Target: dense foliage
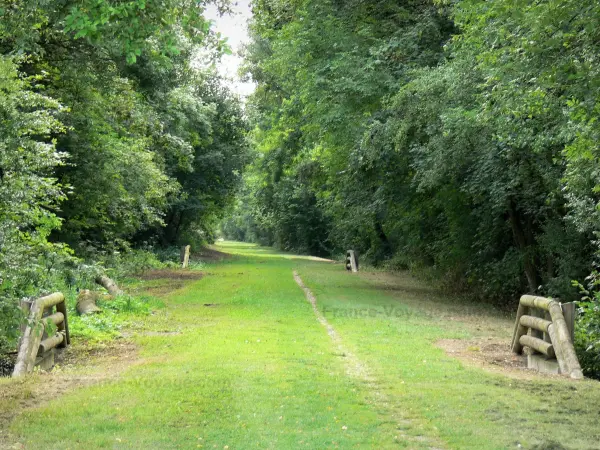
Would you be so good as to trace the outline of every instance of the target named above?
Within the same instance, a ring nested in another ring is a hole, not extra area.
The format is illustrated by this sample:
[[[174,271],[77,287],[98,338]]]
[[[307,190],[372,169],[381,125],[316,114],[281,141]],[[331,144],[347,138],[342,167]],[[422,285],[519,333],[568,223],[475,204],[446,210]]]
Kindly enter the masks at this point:
[[[598,228],[598,103],[600,83],[597,44],[600,9],[594,1],[426,1],[295,1],[263,0],[255,2],[251,44],[247,47],[246,72],[259,84],[249,106],[257,155],[246,181],[245,197],[222,228],[226,234],[304,252],[335,255],[352,246],[373,263],[400,268],[416,268],[442,278],[449,287],[497,300],[513,299],[527,291],[573,300],[578,295],[570,280],[583,278],[591,271]]]
[[[204,0],[126,1],[0,0],[0,326],[0,348],[13,338],[18,321],[17,304],[22,296],[37,295],[73,280],[101,260],[111,254],[137,247],[165,246],[209,240],[226,207],[232,202],[246,159],[245,124],[239,99],[229,92],[210,65],[205,64],[228,50],[203,16]],[[214,1],[222,9],[227,10],[227,1]]]

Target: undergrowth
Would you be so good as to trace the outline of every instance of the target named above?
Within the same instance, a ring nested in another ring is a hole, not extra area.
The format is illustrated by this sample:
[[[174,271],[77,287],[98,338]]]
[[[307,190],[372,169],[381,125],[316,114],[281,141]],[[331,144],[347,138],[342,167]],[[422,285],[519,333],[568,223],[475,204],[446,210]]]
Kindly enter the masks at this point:
[[[127,285],[135,282],[137,276],[148,270],[179,267],[179,250],[175,247],[154,252],[146,249],[127,249],[123,251],[103,252],[91,252],[79,258],[72,257],[54,261],[50,269],[42,273],[44,280],[42,289],[31,289],[29,298],[34,299],[52,292],[61,292],[65,294],[68,306],[70,334],[75,338],[92,342],[108,340],[118,336],[123,327],[133,327],[155,309],[162,307],[162,303],[157,299],[147,295],[133,295],[125,294],[114,299],[106,298],[99,300],[98,304],[103,313],[80,317],[76,311],[77,292],[85,288],[96,292],[103,289],[95,283],[95,278],[101,274],[106,274],[127,290]],[[12,314],[0,312],[2,328],[0,332],[0,354],[14,351],[18,337],[19,323],[23,323],[26,319],[17,308],[19,298],[12,298],[5,309]]]

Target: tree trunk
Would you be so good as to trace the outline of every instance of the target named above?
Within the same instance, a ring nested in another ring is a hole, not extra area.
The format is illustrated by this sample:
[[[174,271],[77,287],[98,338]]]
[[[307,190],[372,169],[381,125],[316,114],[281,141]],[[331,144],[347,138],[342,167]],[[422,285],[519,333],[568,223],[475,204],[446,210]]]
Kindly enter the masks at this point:
[[[386,258],[392,255],[391,245],[387,236],[379,219],[380,218],[376,218],[374,222],[374,228],[376,233],[382,245],[383,254],[385,258]]]
[[[516,246],[523,256],[524,267],[524,271],[527,279],[529,290],[532,294],[536,292],[540,283],[536,266],[534,253],[535,247],[535,243],[533,233],[531,229],[531,222],[524,230],[520,215],[513,200],[511,199],[508,212],[514,240]]]

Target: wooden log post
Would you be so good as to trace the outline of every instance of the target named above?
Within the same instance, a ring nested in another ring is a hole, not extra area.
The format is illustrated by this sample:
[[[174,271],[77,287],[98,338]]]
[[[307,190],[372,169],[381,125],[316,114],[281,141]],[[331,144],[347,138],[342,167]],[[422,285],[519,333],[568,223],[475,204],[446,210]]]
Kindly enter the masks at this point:
[[[66,301],[56,304],[56,312],[62,314],[64,320],[56,326],[58,326],[58,331],[64,333],[65,337],[64,341],[60,344],[59,348],[65,348],[71,344],[70,335],[68,324],[68,319]]]
[[[29,317],[32,304],[32,301],[29,299],[22,299],[20,302],[20,309],[22,313],[24,319],[21,324],[20,329],[20,336],[17,347],[17,352],[19,349],[28,324],[27,322]]]
[[[77,299],[76,308],[77,312],[81,315],[86,315],[98,313],[103,311],[97,306],[96,302],[98,298],[98,294],[89,290],[81,290],[78,295]]]
[[[571,378],[578,379],[583,379],[583,373],[574,349],[573,343],[571,339],[571,335],[565,320],[560,303],[553,301],[549,304],[548,308],[555,328],[556,341],[552,341],[555,347],[561,347],[560,352],[561,353],[567,368],[567,374],[569,374]]]
[[[187,245],[181,248],[180,257],[181,264],[183,269],[187,268],[189,264],[189,260],[191,247],[190,245]]]
[[[576,303],[570,302],[572,303],[561,303],[561,307],[566,324],[568,329],[570,333],[571,341],[574,342],[575,336],[574,338],[575,327],[576,307]]]
[[[23,335],[17,358],[17,362],[13,372],[13,377],[18,377],[30,373],[33,369],[44,331],[43,323],[41,320],[45,309],[55,306],[65,300],[63,293],[56,293],[40,298],[33,302],[29,316],[29,323]]]
[[[123,294],[123,292],[113,280],[105,275],[101,275],[103,276],[99,276],[95,279],[96,283],[102,286],[114,297],[118,296]]]
[[[556,356],[559,366],[559,370],[562,375],[568,373],[568,368],[565,361],[561,346],[557,344],[554,348]],[[552,342],[558,342],[555,330],[555,326],[552,322],[548,329],[548,333]]]
[[[521,323],[521,319],[524,315],[528,313],[528,308],[519,302],[513,335],[513,339],[511,345],[512,351],[517,354],[521,354],[523,350],[523,346],[521,345],[520,341],[520,337],[527,334],[527,327]]]

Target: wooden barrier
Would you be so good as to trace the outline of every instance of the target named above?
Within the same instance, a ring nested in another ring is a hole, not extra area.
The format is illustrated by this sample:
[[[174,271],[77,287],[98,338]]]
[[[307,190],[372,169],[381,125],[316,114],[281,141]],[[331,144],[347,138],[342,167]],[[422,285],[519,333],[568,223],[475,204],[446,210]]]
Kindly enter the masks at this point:
[[[529,368],[535,367],[542,371],[546,367],[550,372],[553,360],[558,367],[558,373],[566,374],[575,379],[583,379],[583,374],[573,346],[574,320],[574,304],[561,304],[554,299],[528,295],[524,295],[520,299],[511,347],[514,353],[521,354],[524,347],[529,348],[528,363]],[[546,359],[539,359],[535,352],[544,355]],[[568,317],[568,322],[564,317]]]
[[[13,373],[13,377],[18,377],[32,372],[35,365],[42,365],[46,368],[51,368],[54,363],[54,348],[64,348],[70,344],[70,340],[65,299],[63,293],[55,293],[36,300],[26,306],[22,306],[24,310],[29,312],[27,325],[24,330],[19,346],[17,361]],[[52,336],[48,336],[48,332],[52,326],[56,326],[56,331]]]
[[[354,250],[348,250],[346,254],[346,268],[348,271],[352,271],[354,273],[358,272],[358,259]]]
[[[184,269],[188,267],[191,247],[192,246],[188,245],[183,247],[182,248],[180,254],[180,259],[182,266]]]

